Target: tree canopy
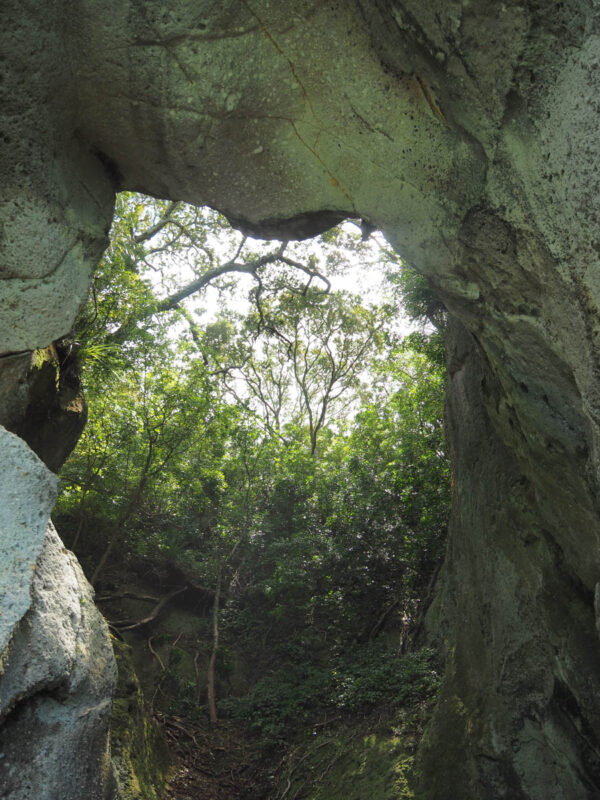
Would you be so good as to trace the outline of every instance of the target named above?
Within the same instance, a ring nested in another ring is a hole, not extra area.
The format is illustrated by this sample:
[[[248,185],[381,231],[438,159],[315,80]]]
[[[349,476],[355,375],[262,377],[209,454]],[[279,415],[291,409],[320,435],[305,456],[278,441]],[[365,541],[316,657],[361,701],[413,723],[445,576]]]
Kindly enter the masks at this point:
[[[84,376],[90,404],[89,421],[78,448],[62,470],[57,522],[67,544],[78,552],[93,583],[101,589],[131,560],[177,565],[191,583],[209,591],[212,617],[208,704],[212,720],[217,720],[219,653],[237,646],[256,671],[255,689],[242,701],[220,697],[220,713],[245,715],[275,739],[288,718],[314,699],[341,709],[397,695],[411,665],[400,659],[420,618],[443,553],[449,501],[449,475],[443,435],[443,310],[379,235],[366,243],[352,224],[326,233],[317,244],[257,243],[232,230],[216,212],[124,194],[119,199],[111,243],[72,336]],[[385,289],[371,298],[334,285],[337,276],[358,268],[374,270],[378,264]],[[416,328],[408,337],[397,324],[399,307],[407,300]],[[208,286],[217,298],[217,310],[207,315],[205,295]],[[234,289],[240,274],[248,280],[242,294]],[[415,676],[430,668],[420,655]],[[264,693],[279,695],[266,710]],[[262,680],[266,662],[275,678]]]

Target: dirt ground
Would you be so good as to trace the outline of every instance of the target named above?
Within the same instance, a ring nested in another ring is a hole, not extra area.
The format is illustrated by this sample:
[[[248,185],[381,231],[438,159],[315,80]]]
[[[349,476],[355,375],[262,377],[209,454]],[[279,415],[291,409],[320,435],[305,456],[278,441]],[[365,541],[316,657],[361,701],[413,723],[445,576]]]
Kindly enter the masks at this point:
[[[268,796],[268,780],[260,766],[259,760],[245,732],[234,724],[226,721],[210,726],[208,722],[198,721],[176,716],[157,715],[165,733],[174,761],[173,773],[162,800],[265,800]]]

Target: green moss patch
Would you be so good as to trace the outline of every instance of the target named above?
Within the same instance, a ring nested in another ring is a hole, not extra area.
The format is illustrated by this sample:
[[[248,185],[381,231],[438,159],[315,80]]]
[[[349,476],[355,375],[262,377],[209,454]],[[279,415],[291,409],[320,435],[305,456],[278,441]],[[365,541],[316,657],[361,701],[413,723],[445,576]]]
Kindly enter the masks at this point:
[[[284,759],[283,768],[277,778],[278,787],[272,797],[285,796],[286,800],[408,800],[415,797],[415,755],[425,722],[430,713],[433,699],[407,710],[398,710],[394,717],[382,720],[382,715],[340,723],[329,732],[315,730],[310,740],[290,750]]]
[[[382,732],[348,740],[344,736],[337,740],[333,747],[323,748],[324,751],[315,770],[310,770],[310,777],[314,782],[314,787],[306,794],[300,795],[311,800],[398,800],[414,797],[410,784],[413,760],[413,756],[407,753],[401,738],[381,733]]]
[[[113,640],[118,669],[118,681],[111,722],[111,748],[119,787],[118,800],[159,800],[163,792],[169,769],[169,760],[168,749],[158,725],[145,711],[143,694],[133,666],[130,647],[122,642]]]

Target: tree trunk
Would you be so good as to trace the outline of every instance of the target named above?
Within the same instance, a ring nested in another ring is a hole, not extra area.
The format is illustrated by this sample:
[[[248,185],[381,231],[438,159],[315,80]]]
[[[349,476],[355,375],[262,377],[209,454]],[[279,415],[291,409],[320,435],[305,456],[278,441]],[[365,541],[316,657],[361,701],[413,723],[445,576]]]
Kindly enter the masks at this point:
[[[91,585],[95,588],[96,582],[106,563],[116,543],[119,532],[119,527],[116,527],[102,555],[89,580]]]
[[[215,725],[218,721],[216,702],[215,682],[216,676],[216,659],[219,640],[219,626],[218,622],[221,586],[221,569],[220,567],[217,576],[212,616],[213,632],[213,638],[212,649],[209,661],[207,677],[207,697],[210,723]]]
[[[115,546],[120,536],[123,527],[138,503],[143,493],[152,461],[154,449],[154,441],[150,440],[148,444],[148,450],[144,466],[137,486],[133,494],[126,507],[114,526],[113,532],[103,553],[90,579],[90,583],[95,588],[96,582]]]

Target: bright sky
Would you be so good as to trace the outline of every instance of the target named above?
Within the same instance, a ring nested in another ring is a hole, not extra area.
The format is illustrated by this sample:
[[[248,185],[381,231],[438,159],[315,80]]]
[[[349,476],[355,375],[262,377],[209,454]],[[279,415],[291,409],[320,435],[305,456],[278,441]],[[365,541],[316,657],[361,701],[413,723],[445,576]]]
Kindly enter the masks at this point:
[[[318,239],[309,240],[300,244],[304,256],[293,255],[300,261],[305,261],[309,255],[315,255],[321,266],[321,270],[330,281],[332,290],[343,290],[359,296],[363,304],[377,304],[384,301],[389,288],[381,262],[381,251],[386,244],[381,233],[375,232],[361,249],[360,255],[350,249],[345,250],[343,271],[331,270],[324,263],[323,247]],[[202,309],[201,320],[206,323],[213,321],[224,308],[242,313],[249,308],[248,294],[256,284],[251,276],[237,273],[227,277],[227,281],[233,283],[234,287],[231,293],[220,292],[215,286],[210,285],[188,302],[196,309]],[[171,272],[177,272],[179,285],[183,285],[195,278],[193,271],[182,262],[172,264]],[[415,323],[411,321],[403,314],[399,314],[397,331],[402,335],[406,335],[415,329]],[[265,252],[265,241],[248,238],[246,251],[258,251]],[[351,222],[345,222],[342,227],[350,236],[360,235],[357,226]],[[227,242],[222,245],[222,260],[225,261],[232,256]],[[277,249],[279,242],[272,242],[267,245],[269,250]],[[219,246],[213,239],[212,244],[218,252]],[[296,243],[291,243],[290,248],[294,249]]]
[[[336,238],[335,245],[325,243],[319,238],[299,243],[289,242],[285,255],[320,272],[329,279],[332,291],[342,290],[359,297],[362,306],[377,305],[398,301],[392,297],[385,271],[400,269],[400,264],[384,256],[389,247],[380,233],[374,232],[365,243],[361,240],[360,227],[349,221],[342,225],[342,236]],[[281,243],[276,241],[268,242],[247,238],[240,256],[236,256],[243,238],[241,233],[218,225],[213,211],[200,212],[207,224],[201,229],[204,237],[198,246],[191,243],[180,251],[150,254],[145,261],[148,268],[143,274],[152,281],[158,297],[166,297],[195,280],[211,266],[216,267],[236,257],[237,262],[246,263],[257,256],[275,252]],[[200,326],[205,326],[215,321],[222,312],[229,311],[245,315],[250,307],[249,293],[257,284],[251,275],[230,272],[183,301]],[[399,311],[395,334],[403,337],[415,330],[418,326]],[[177,341],[188,325],[182,320],[174,323],[169,334]],[[233,393],[244,394],[243,379],[232,373]],[[151,248],[161,246],[160,233],[152,242]],[[279,267],[270,266],[265,268],[272,276]],[[293,275],[293,268],[282,265],[282,269]],[[212,251],[212,262],[208,261],[207,251]],[[307,277],[304,273],[300,273],[302,285]],[[265,285],[271,280],[264,274]],[[349,406],[347,414],[354,413]]]

